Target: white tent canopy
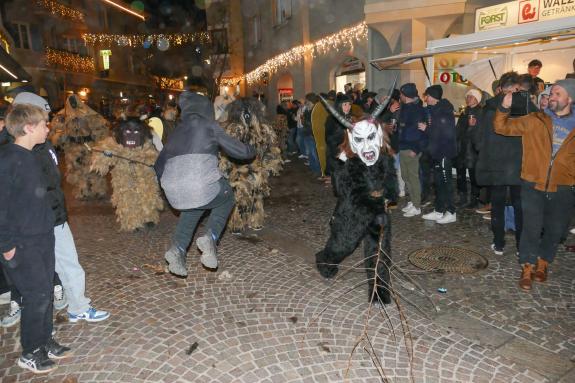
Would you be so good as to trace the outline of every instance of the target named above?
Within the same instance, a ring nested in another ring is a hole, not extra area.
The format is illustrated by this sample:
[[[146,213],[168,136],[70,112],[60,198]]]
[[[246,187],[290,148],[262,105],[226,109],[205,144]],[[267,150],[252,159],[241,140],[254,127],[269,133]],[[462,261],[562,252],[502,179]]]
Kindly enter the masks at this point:
[[[501,55],[491,57],[475,61],[467,65],[453,69],[465,78],[470,81],[478,88],[487,91],[491,90],[491,85],[493,81],[499,78],[502,73],[504,73],[505,61],[504,57]]]
[[[380,70],[389,69],[401,69],[401,65],[406,64],[442,53],[459,52],[467,52],[489,47],[503,46],[529,42],[545,41],[564,36],[575,37],[575,16],[560,19],[544,21],[535,23],[523,24],[501,29],[484,31],[448,38],[430,41],[428,42],[426,50],[417,52],[402,54],[376,59],[369,61],[372,65]]]

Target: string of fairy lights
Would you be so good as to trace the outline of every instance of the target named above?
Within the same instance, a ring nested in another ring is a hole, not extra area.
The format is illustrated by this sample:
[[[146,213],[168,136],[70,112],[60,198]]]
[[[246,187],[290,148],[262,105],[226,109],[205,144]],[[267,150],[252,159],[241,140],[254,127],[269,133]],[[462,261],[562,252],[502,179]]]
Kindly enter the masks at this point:
[[[46,63],[50,66],[58,67],[66,71],[77,72],[84,72],[89,73],[95,71],[95,67],[94,60],[90,57],[86,57],[76,54],[64,51],[56,50],[48,47],[45,52],[45,57]]]
[[[153,45],[159,45],[163,44],[179,46],[194,43],[204,44],[211,41],[209,32],[195,32],[193,33],[181,33],[159,34],[118,34],[96,33],[85,33],[81,35],[86,44],[93,45],[99,44],[107,46],[115,45],[122,47],[139,47],[137,46],[149,47]]]
[[[259,81],[268,75],[271,75],[276,72],[281,68],[289,66],[300,61],[307,55],[314,57],[348,46],[352,47],[354,42],[363,40],[367,38],[368,30],[367,25],[364,21],[354,26],[342,30],[311,43],[294,47],[288,51],[282,53],[268,60],[263,64],[246,74],[234,77],[222,79],[221,85],[235,85],[244,79],[250,85]]]
[[[43,7],[49,11],[53,15],[77,21],[84,22],[84,15],[82,12],[70,7],[61,4],[56,1],[52,0],[36,0],[36,5]]]

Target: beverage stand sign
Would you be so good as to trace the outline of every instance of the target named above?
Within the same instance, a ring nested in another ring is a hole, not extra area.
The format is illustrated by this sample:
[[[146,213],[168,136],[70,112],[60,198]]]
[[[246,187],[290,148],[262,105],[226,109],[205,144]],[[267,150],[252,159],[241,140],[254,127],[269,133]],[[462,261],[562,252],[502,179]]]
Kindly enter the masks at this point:
[[[572,16],[575,16],[575,0],[519,0],[482,8],[476,9],[475,32],[503,28],[515,25],[539,21],[549,20]]]

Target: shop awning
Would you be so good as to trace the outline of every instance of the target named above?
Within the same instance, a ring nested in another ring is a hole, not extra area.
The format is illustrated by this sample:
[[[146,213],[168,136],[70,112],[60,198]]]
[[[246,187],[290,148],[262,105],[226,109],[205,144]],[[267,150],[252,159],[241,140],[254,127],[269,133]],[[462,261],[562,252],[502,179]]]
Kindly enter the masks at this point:
[[[427,45],[427,49],[423,51],[403,54],[370,60],[370,64],[380,70],[391,69],[401,69],[402,65],[409,64],[415,60],[422,61],[424,58],[444,53],[461,52],[471,51],[487,47],[504,46],[519,43],[542,41],[549,40],[567,35],[572,35],[575,39],[575,16],[533,23],[523,24],[506,28],[484,31],[437,40],[429,41]]]
[[[4,49],[0,47],[0,82],[15,82],[30,81],[31,77],[14,58],[11,57]]]

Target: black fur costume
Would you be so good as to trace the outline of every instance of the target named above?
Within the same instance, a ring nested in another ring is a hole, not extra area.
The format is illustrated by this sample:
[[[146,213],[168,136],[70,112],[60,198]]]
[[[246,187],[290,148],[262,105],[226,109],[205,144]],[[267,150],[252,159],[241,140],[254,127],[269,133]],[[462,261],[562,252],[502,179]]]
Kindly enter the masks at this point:
[[[385,200],[393,198],[396,174],[388,154],[382,152],[374,165],[366,166],[359,157],[353,155],[350,150],[345,150],[348,158],[344,163],[340,162],[335,171],[335,189],[337,197],[337,203],[330,222],[331,234],[324,249],[316,254],[316,265],[321,275],[326,278],[333,278],[338,271],[338,265],[347,257],[353,253],[362,240],[369,287],[369,299],[371,299],[374,286],[374,276],[379,246],[380,232],[383,227],[383,238],[377,271],[378,278],[376,294],[373,299],[376,303],[379,299],[385,304],[389,304],[391,300],[390,289],[391,245],[391,221],[385,206]]]

